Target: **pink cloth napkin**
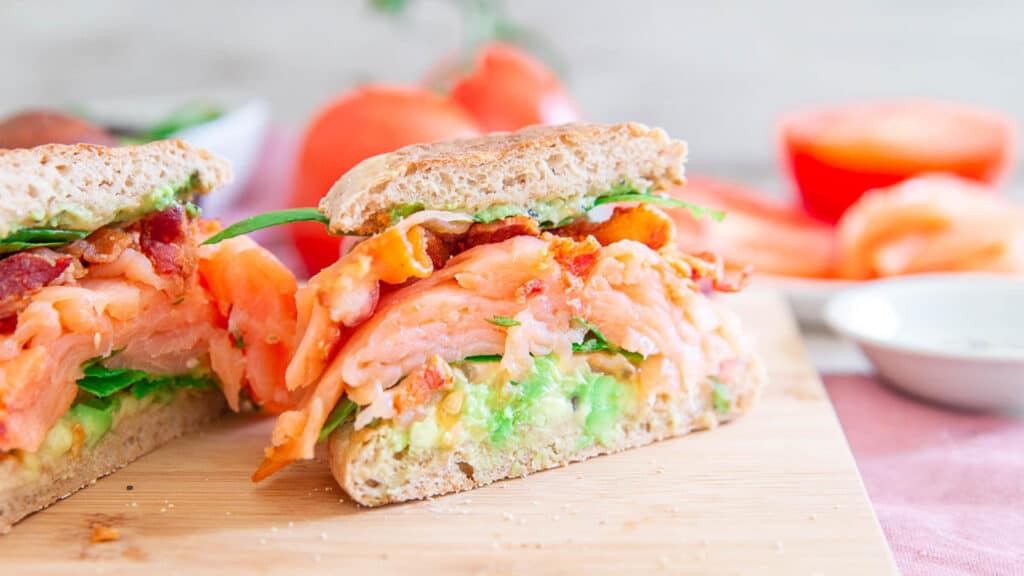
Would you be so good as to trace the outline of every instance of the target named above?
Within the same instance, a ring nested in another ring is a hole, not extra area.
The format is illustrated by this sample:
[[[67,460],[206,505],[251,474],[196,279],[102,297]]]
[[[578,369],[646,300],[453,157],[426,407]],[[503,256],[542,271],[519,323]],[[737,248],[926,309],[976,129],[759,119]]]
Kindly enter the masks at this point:
[[[965,413],[925,404],[897,393],[865,375],[829,375],[824,381],[847,437],[877,515],[901,571],[907,575],[959,575],[963,574],[1024,575],[1024,421],[1004,417]]]

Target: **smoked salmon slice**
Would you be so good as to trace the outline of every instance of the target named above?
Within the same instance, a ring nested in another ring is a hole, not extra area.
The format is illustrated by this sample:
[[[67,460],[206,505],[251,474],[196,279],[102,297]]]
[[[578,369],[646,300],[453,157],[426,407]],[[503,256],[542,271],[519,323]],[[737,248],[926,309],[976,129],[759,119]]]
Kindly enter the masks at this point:
[[[426,241],[411,250],[388,250],[385,257],[368,261],[378,246],[393,245],[395,238],[423,238],[430,224],[395,227],[364,241],[300,290],[301,342],[288,368],[290,389],[306,391],[300,406],[279,416],[270,446],[253,480],[265,478],[295,460],[312,458],[316,442],[331,410],[345,397],[360,406],[357,428],[375,419],[394,419],[409,400],[395,397],[395,385],[419,374],[434,374],[433,383],[443,381],[436,363],[452,364],[476,357],[492,357],[512,381],[529,373],[535,358],[550,355],[570,359],[592,329],[640,362],[649,390],[691,390],[710,375],[745,370],[738,325],[725,321],[702,292],[702,285],[725,287],[721,264],[674,251],[666,246],[671,241],[672,225],[657,208],[619,209],[608,222],[540,234],[512,217],[488,229],[488,236],[501,241],[473,245],[448,260],[428,265]],[[482,237],[471,228],[463,235],[440,235],[450,246],[469,245],[466,239]],[[344,286],[344,303],[332,309],[331,302],[341,302],[337,286]],[[502,223],[515,234],[498,233]]]
[[[240,237],[211,246],[198,246],[199,241],[217,228],[214,224],[185,216],[180,207],[174,207],[149,218],[159,229],[107,227],[59,252],[60,258],[72,260],[80,273],[59,283],[49,282],[26,291],[7,331],[0,332],[0,452],[13,450],[36,451],[51,428],[74,403],[85,362],[106,357],[105,366],[172,375],[208,371],[219,381],[231,407],[237,411],[242,390],[256,403],[273,412],[285,411],[299,400],[284,387],[284,373],[293,350],[296,331],[295,278],[274,256],[247,238]],[[50,249],[35,249],[10,258],[41,253]]]

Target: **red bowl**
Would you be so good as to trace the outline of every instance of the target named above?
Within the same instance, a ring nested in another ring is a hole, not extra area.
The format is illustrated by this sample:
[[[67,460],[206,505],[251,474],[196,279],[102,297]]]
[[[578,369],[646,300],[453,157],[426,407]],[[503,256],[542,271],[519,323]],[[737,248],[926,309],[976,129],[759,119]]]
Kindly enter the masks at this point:
[[[782,159],[809,213],[832,223],[867,190],[892,185],[920,174],[940,172],[950,173],[989,184],[997,184],[1008,172],[1012,164],[1016,132],[1012,120],[998,113],[968,105],[929,101],[902,101],[846,105],[801,112],[786,117],[780,124]]]

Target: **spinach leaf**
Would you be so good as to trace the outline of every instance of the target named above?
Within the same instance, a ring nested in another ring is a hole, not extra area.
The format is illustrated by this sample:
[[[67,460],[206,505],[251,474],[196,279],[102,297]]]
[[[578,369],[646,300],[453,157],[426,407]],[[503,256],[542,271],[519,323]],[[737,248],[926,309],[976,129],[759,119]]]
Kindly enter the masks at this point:
[[[33,248],[60,246],[86,237],[90,233],[85,231],[68,230],[51,228],[32,228],[17,231],[0,240],[0,254],[10,254]]]
[[[725,216],[724,212],[708,208],[666,196],[656,195],[650,189],[642,193],[622,180],[612,187],[609,193],[596,198],[593,206],[599,206],[605,204],[621,202],[632,202],[649,203],[669,207],[688,209],[696,219],[706,215],[717,221],[721,221]]]
[[[643,355],[611,344],[595,325],[580,317],[574,315],[573,320],[588,331],[584,338],[583,342],[572,344],[573,351],[578,353],[599,352],[605,352],[622,355],[631,362],[636,363],[643,361],[644,357]]]
[[[329,415],[318,437],[318,441],[323,441],[339,426],[350,417],[354,417],[358,412],[358,405],[347,398],[342,398]]]
[[[463,359],[463,362],[478,363],[500,362],[503,356],[499,354],[491,354],[489,355],[478,355],[468,356]]]
[[[134,397],[140,399],[161,391],[170,391],[175,388],[203,388],[215,386],[211,376],[203,374],[165,375],[153,375],[141,370],[125,369],[108,369],[100,363],[110,357],[92,359],[83,364],[84,376],[77,381],[78,387],[89,393],[97,399],[107,399],[117,393],[129,389]]]
[[[318,208],[295,208],[263,213],[237,222],[219,232],[202,243],[205,244],[214,244],[223,240],[246,234],[254,231],[279,225],[297,222],[308,221],[319,222],[326,225],[329,223],[329,219],[319,212]]]

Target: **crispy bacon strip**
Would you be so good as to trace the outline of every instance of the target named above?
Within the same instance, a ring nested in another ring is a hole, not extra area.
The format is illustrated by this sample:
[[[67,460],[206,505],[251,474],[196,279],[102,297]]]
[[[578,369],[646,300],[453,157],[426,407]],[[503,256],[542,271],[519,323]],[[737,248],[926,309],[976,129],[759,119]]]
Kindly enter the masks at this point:
[[[536,237],[540,237],[540,229],[537,221],[528,216],[522,215],[507,218],[489,223],[473,223],[468,230],[464,241],[466,250],[478,245],[502,242],[515,236],[526,235]]]
[[[76,241],[61,249],[64,253],[69,254],[89,264],[100,264],[113,262],[118,259],[125,249],[133,246],[137,241],[134,234],[120,228],[104,227],[92,233],[86,238]]]
[[[17,313],[26,306],[32,293],[46,286],[68,280],[66,273],[71,272],[73,280],[76,260],[72,256],[61,254],[45,248],[39,248],[12,255],[0,261],[0,321],[7,321],[11,316],[16,317]]]
[[[394,397],[393,401],[396,412],[400,413],[424,404],[436,391],[450,389],[454,383],[454,372],[450,365],[446,362],[439,355],[435,355],[423,365],[409,373]]]
[[[600,222],[593,222],[585,217],[554,231],[557,235],[582,239],[592,235],[603,247],[621,240],[634,240],[645,244],[653,250],[658,250],[672,243],[675,235],[675,227],[671,219],[661,210],[645,204],[639,204],[632,206],[619,206],[615,208],[612,216],[607,220]]]
[[[175,205],[164,210],[150,214],[137,224],[139,231],[139,245],[143,252],[152,262],[155,270],[159,273],[167,275],[176,275],[186,279],[194,273],[196,266],[195,252],[191,249],[191,243],[187,241],[189,233],[185,212],[181,206]]]
[[[694,255],[674,250],[664,251],[663,254],[675,268],[688,277],[705,293],[716,291],[728,293],[738,292],[745,288],[753,272],[753,267],[749,265],[745,266],[736,277],[728,278],[725,269],[725,262],[719,255],[708,252],[704,252]]]
[[[549,242],[556,261],[567,271],[576,277],[586,277],[596,262],[601,246],[594,237],[587,236],[578,241],[568,237],[555,236],[551,234],[545,234],[543,239]]]

